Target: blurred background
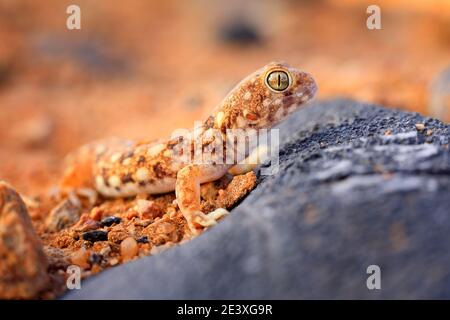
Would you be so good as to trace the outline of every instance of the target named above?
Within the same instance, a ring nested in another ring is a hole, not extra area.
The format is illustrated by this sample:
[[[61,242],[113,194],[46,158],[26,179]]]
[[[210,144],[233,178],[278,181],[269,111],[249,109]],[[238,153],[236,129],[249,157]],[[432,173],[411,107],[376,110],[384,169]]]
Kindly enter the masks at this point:
[[[374,1],[352,0],[272,0],[222,1],[216,0],[122,1],[0,0],[0,178],[8,181],[25,193],[39,193],[56,183],[66,154],[81,144],[100,138],[114,136],[150,139],[168,135],[176,128],[193,126],[193,120],[202,120],[236,83],[249,73],[273,60],[283,60],[314,75],[319,85],[318,99],[345,97],[432,115],[450,121],[450,0],[384,0]],[[366,26],[367,8],[371,3],[381,7],[382,30],[368,30]],[[66,25],[66,9],[71,3],[81,7],[81,30],[67,30]]]

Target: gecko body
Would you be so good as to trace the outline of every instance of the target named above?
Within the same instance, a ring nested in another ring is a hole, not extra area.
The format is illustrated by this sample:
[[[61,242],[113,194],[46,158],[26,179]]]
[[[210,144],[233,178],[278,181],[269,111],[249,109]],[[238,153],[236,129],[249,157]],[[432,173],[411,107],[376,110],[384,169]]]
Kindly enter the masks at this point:
[[[250,130],[269,129],[273,127],[304,105],[314,97],[317,87],[312,76],[286,64],[274,62],[267,65],[251,74],[240,82],[223,100],[195,132],[190,132],[191,139],[187,142],[186,135],[152,142],[137,142],[120,139],[112,139],[96,142],[83,146],[69,157],[69,164],[65,172],[62,182],[63,187],[75,188],[83,186],[93,187],[101,194],[107,197],[128,197],[143,193],[156,194],[175,191],[179,208],[193,231],[215,224],[216,216],[204,214],[200,209],[200,184],[219,179],[234,165],[243,159],[237,159],[232,163],[222,161],[228,144],[220,142],[225,152],[214,151],[205,163],[191,161],[197,145],[203,151],[216,140],[226,141],[227,130],[234,129]]]

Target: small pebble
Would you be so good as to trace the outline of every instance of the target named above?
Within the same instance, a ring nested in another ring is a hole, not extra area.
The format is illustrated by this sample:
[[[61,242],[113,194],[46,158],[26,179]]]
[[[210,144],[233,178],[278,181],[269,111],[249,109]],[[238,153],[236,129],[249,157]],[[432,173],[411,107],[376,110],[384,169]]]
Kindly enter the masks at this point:
[[[110,246],[109,245],[100,250],[100,255],[102,255],[104,257],[108,256],[110,253],[112,251]]]
[[[144,236],[140,237],[137,241],[137,243],[149,243],[148,237],[147,236]]]
[[[101,261],[102,260],[102,256],[101,255],[96,253],[92,253],[89,258],[89,262],[92,264],[99,264]]]
[[[420,131],[424,131],[425,127],[426,126],[422,123],[416,123],[415,126],[417,131],[422,132]]]
[[[152,223],[152,220],[139,220],[135,222],[136,227],[137,226],[146,227]]]
[[[103,210],[98,207],[94,207],[96,208],[93,208],[90,214],[90,218],[94,220],[98,221],[100,220],[103,213]]]
[[[151,252],[150,250],[151,255],[155,255],[165,251],[170,248],[170,245],[168,244],[163,244],[165,245],[161,245],[152,247]]]
[[[121,225],[116,225],[115,227],[114,225],[108,233],[108,241],[118,244],[122,242],[125,239],[130,236],[129,231],[126,229]]]
[[[130,260],[137,255],[138,251],[138,245],[136,241],[133,237],[128,237],[121,242],[120,249],[121,254],[123,261],[127,261]]]
[[[84,232],[92,230],[94,230],[98,229],[99,225],[100,224],[96,221],[91,219],[87,219],[89,220],[86,220],[82,226],[81,225],[80,231]]]
[[[119,262],[120,261],[116,258],[111,258],[109,261],[110,265],[113,266],[118,264]]]
[[[74,226],[73,224],[73,228],[77,229],[82,228],[86,221],[87,221],[91,218],[89,218],[89,214],[87,213],[82,213],[78,221]]]
[[[132,210],[131,210],[127,212],[126,218],[129,220],[134,219],[132,218],[138,217],[138,213],[136,211]]]
[[[153,219],[158,216],[161,215],[162,212],[158,205],[153,201],[152,201],[141,199],[137,200],[136,211],[138,212],[141,219]]]
[[[160,222],[156,227],[156,233],[163,234],[168,234],[173,232],[176,230],[176,226],[174,224],[167,222]]]
[[[104,231],[98,230],[93,230],[95,231],[90,231],[83,233],[82,237],[83,239],[84,240],[92,242],[101,241],[106,241],[108,237],[108,233]]]
[[[89,265],[88,260],[90,255],[89,251],[83,247],[73,253],[70,257],[71,262],[81,268],[85,269],[89,267]]]
[[[101,266],[98,264],[93,264],[91,268],[91,272],[92,274],[96,274],[102,270]]]
[[[113,216],[111,216],[104,218],[100,223],[101,226],[110,226],[114,224],[119,224],[121,222],[121,218]]]

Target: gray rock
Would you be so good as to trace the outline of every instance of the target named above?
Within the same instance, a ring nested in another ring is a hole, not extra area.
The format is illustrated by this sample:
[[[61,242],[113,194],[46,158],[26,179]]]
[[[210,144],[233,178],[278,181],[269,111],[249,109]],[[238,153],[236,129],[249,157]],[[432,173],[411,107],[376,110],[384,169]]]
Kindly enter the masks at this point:
[[[337,100],[313,104],[294,115],[281,126],[280,171],[274,176],[259,176],[259,185],[226,219],[193,241],[151,257],[147,257],[102,273],[82,283],[82,289],[65,295],[66,299],[109,298],[155,298],[159,299],[202,298],[210,299],[275,298],[450,298],[450,153],[448,146],[450,139],[450,127],[439,121],[416,114],[386,109],[345,100]],[[366,284],[368,276],[366,270],[369,265],[378,265],[381,269],[381,290],[368,290]],[[418,132],[415,123],[423,123],[426,129]]]

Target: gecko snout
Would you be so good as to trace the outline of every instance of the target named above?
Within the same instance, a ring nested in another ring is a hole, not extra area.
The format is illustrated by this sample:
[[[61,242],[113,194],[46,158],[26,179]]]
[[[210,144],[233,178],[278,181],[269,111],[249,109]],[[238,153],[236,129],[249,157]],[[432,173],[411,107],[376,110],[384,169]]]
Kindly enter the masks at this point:
[[[295,70],[294,74],[295,76],[295,82],[293,85],[293,94],[301,98],[302,102],[306,102],[314,97],[318,89],[317,84],[312,75],[306,72]]]

